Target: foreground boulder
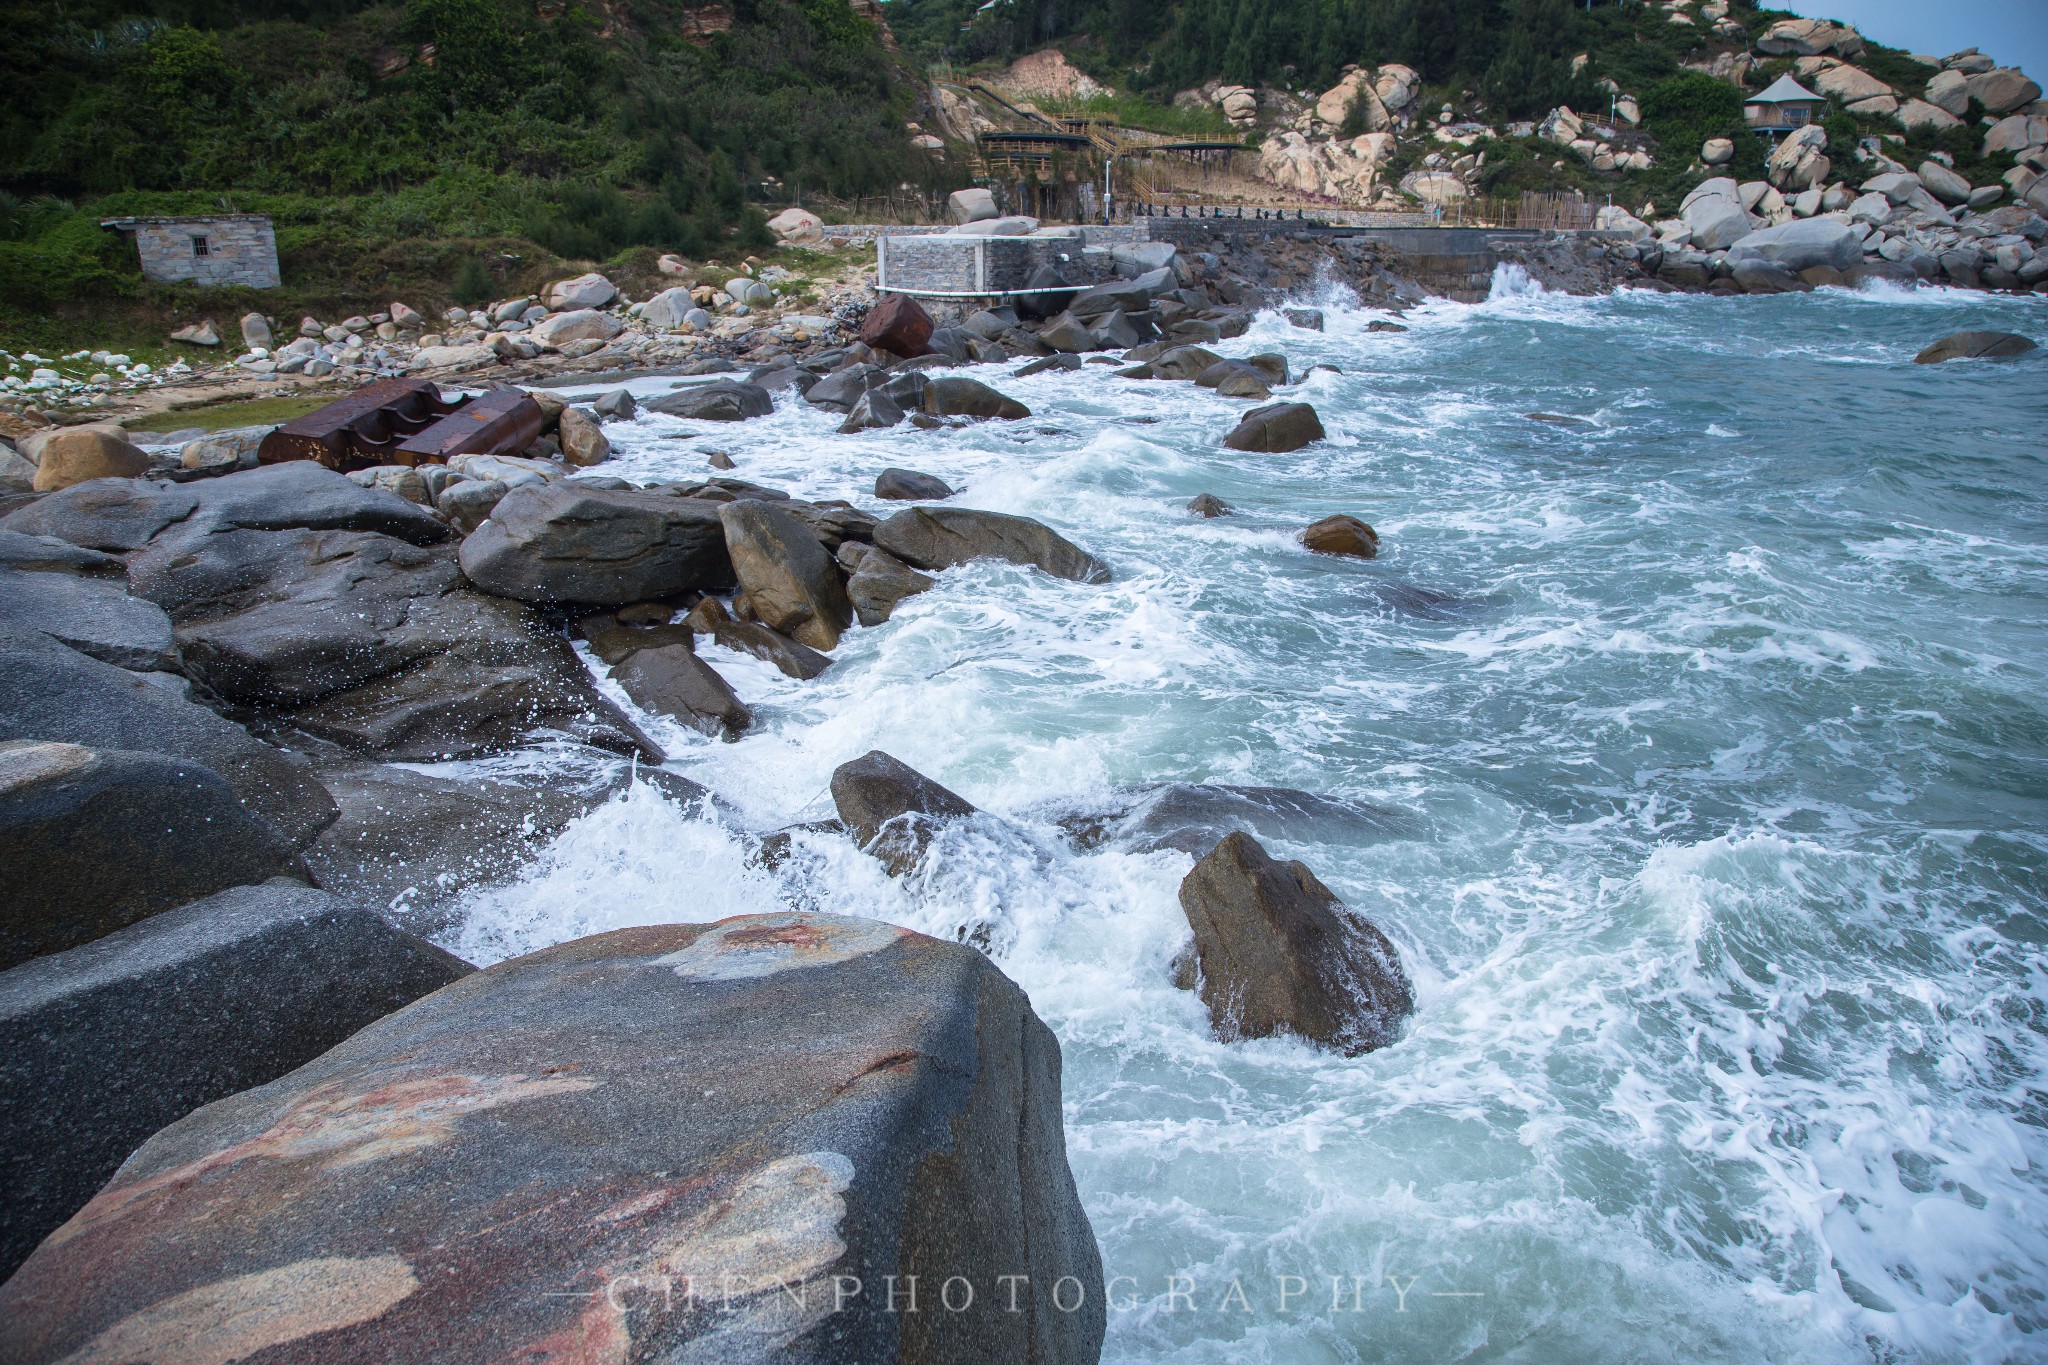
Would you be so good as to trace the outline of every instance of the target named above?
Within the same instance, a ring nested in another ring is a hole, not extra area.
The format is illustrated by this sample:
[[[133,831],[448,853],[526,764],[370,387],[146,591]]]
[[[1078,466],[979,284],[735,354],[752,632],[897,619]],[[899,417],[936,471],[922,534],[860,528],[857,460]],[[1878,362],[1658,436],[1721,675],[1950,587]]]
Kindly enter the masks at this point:
[[[1041,523],[1028,518],[964,508],[917,507],[892,515],[875,528],[873,544],[905,563],[928,571],[953,567],[981,559],[998,559],[1017,564],[1034,566],[1055,577],[1083,583],[1107,583],[1112,576],[1106,566]]]
[[[838,814],[847,831],[863,849],[884,863],[891,875],[901,876],[917,867],[934,836],[945,823],[978,813],[968,801],[879,749],[838,767],[831,776],[830,789]]]
[[[1180,901],[1194,934],[1191,957],[1183,958],[1180,984],[1194,986],[1209,1009],[1216,1036],[1225,1041],[1289,1034],[1356,1056],[1392,1041],[1412,1007],[1412,992],[1393,945],[1374,926],[1350,912],[1301,862],[1277,862],[1248,834],[1233,831],[1196,865],[1181,884]]]
[[[337,816],[334,803],[311,775],[308,764],[252,737],[246,730],[174,691],[85,655],[39,633],[0,631],[0,740],[56,741],[99,750],[138,750],[192,760],[219,774],[245,808],[271,822],[294,847],[302,847]]]
[[[1061,1124],[1059,1047],[1021,992],[977,951],[868,920],[783,914],[619,931],[549,949],[472,975],[367,1028],[278,1083],[210,1105],[157,1135],[0,1290],[0,1357],[38,1363],[82,1352],[132,1359],[563,1360],[1009,1361],[1062,1365],[1096,1360],[1105,1322],[1100,1258],[1068,1168]],[[904,1311],[913,1276],[921,1312]]]
[[[1245,414],[1239,423],[1223,440],[1227,448],[1258,453],[1282,453],[1292,451],[1326,438],[1326,433],[1314,408],[1310,404],[1282,402],[1256,408]]]
[[[720,512],[734,574],[761,622],[814,649],[826,652],[834,648],[854,617],[838,568],[818,538],[793,516],[770,503],[748,500],[725,505]]]
[[[1934,364],[1957,358],[2005,359],[2015,357],[2037,349],[2036,343],[2025,337],[2010,333],[1991,331],[1961,331],[1944,338],[1922,350],[1915,358],[1916,364]]]
[[[366,1025],[467,973],[468,966],[362,909],[309,887],[277,883],[239,888],[163,913],[91,943],[0,972],[0,1196],[9,1212],[0,1229],[0,1277],[10,1274],[47,1235],[86,1204],[140,1142],[204,1104],[273,1080],[314,1059]],[[19,1336],[0,1346],[0,1357],[24,1360]],[[0,1324],[17,1322],[12,1308],[0,1311]]]
[[[1377,557],[1379,538],[1373,527],[1356,517],[1345,514],[1336,514],[1313,523],[1301,533],[1300,540],[1304,546],[1314,552],[1328,555],[1369,559]]]
[[[460,561],[463,574],[485,591],[526,602],[619,605],[729,584],[733,575],[718,503],[651,492],[599,489],[581,484],[530,484],[512,490],[493,507],[489,518],[461,544]]]
[[[0,969],[99,938],[136,920],[227,888],[307,873],[295,850],[273,826],[245,810],[222,778],[200,764],[150,753],[96,750],[61,742],[0,741],[0,864],[11,869],[0,895]]]

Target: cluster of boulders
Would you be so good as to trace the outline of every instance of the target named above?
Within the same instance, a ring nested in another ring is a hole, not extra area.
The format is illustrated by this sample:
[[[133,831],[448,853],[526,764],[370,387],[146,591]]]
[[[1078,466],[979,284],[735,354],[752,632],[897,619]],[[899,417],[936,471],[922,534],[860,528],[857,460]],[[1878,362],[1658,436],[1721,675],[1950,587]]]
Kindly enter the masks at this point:
[[[1944,282],[1967,288],[2038,289],[2048,280],[2048,221],[2026,203],[1973,212],[1956,206],[1967,187],[1944,183],[1942,166],[1930,160],[1918,173],[1894,169],[1871,176],[1856,187],[1812,184],[1791,197],[1765,181],[1741,183],[1723,176],[1706,180],[1685,197],[1677,217],[1648,224],[1620,210],[1603,210],[1599,226],[1626,235],[1643,269],[1676,286],[1740,292],[1778,292],[1870,280]]]

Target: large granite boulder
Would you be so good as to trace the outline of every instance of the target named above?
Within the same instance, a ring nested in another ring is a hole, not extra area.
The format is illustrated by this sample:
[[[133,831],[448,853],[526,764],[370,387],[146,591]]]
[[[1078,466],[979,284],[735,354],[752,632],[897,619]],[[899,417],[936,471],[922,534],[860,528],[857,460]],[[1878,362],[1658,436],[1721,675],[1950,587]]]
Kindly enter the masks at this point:
[[[1097,1359],[1105,1322],[1101,1261],[1065,1160],[1057,1042],[1020,991],[977,951],[867,920],[783,914],[630,929],[559,946],[469,976],[369,1027],[284,1079],[203,1108],[152,1138],[0,1291],[0,1356],[29,1365],[85,1352],[136,1360],[325,1359],[407,1362],[547,1360],[1018,1362],[1023,1365],[1077,1365]]]
[[[771,503],[749,500],[724,505],[720,512],[735,576],[761,622],[813,649],[830,651],[854,619],[839,569],[823,545],[799,520]]]
[[[862,324],[859,335],[861,342],[873,349],[908,358],[925,355],[934,329],[934,321],[918,302],[908,294],[891,293],[885,295],[868,313]]]
[[[0,741],[0,864],[11,869],[0,898],[0,969],[99,938],[142,918],[227,888],[285,876],[306,878],[306,866],[276,827],[245,810],[223,779],[199,763],[145,752],[96,750],[63,742]]]
[[[156,604],[130,596],[123,581],[104,575],[0,568],[0,628],[38,631],[95,658],[126,669],[141,671],[177,669],[178,657],[169,617]],[[75,554],[94,553],[65,546]]]
[[[0,566],[14,570],[71,574],[92,578],[127,579],[127,566],[121,558],[100,551],[82,548],[54,537],[24,534],[18,531],[0,530]]]
[[[833,665],[830,657],[756,621],[743,621],[732,616],[718,599],[707,597],[692,610],[686,622],[687,628],[698,633],[710,635],[718,645],[769,662],[785,675],[800,680],[807,680],[821,675]]]
[[[269,530],[294,529],[367,531],[425,545],[449,539],[449,529],[428,510],[384,488],[366,487],[310,461],[293,461],[185,484],[126,479],[93,480],[48,496],[1,519],[0,528],[35,536],[50,536],[87,548],[111,552],[137,551],[174,527],[179,538],[236,529]]]
[[[191,760],[220,775],[244,807],[272,823],[294,847],[302,847],[337,816],[333,801],[313,778],[306,763],[252,737],[248,731],[174,691],[83,654],[38,633],[0,630],[0,740],[49,740],[104,750],[138,750]]]
[[[889,372],[880,366],[864,364],[850,364],[834,371],[817,382],[804,392],[804,400],[813,405],[849,414],[860,398],[871,391],[883,388],[891,379]]]
[[[1915,364],[1934,364],[1957,358],[2007,359],[2034,351],[2038,346],[2030,339],[2016,334],[1996,331],[1959,331],[1932,344],[1916,355]]]
[[[653,492],[598,489],[582,483],[516,487],[495,505],[488,520],[461,543],[460,562],[464,574],[484,591],[526,602],[617,605],[728,585],[733,575],[717,503]]]
[[[1277,862],[1248,834],[1233,831],[1187,874],[1179,898],[1194,934],[1192,954],[1183,964],[1193,968],[1193,984],[1209,1008],[1216,1035],[1224,1041],[1289,1034],[1354,1055],[1391,1043],[1413,1006],[1412,992],[1393,945],[1370,923],[1351,912],[1301,862]]]
[[[904,510],[884,520],[874,531],[874,544],[906,564],[925,570],[944,569],[988,558],[1037,567],[1052,576],[1084,583],[1106,583],[1112,575],[1106,566],[1041,523],[1027,518],[972,509],[922,506]]]
[[[1314,408],[1306,403],[1279,402],[1253,409],[1246,413],[1235,428],[1225,436],[1223,443],[1227,448],[1258,453],[1286,453],[1326,438],[1326,433]]]
[[[563,731],[600,747],[657,761],[661,751],[598,692],[563,636],[520,603],[469,589],[450,546],[417,547],[380,534],[298,531],[218,533],[168,559],[154,546],[134,558],[134,586],[172,613],[186,672],[224,700],[286,716],[294,727],[367,755],[411,761],[437,761],[518,746],[535,730]]]
[[[773,398],[767,389],[755,384],[730,380],[717,380],[710,383],[687,387],[645,403],[646,410],[671,416],[703,421],[737,422],[770,415],[773,410]]]
[[[361,1028],[469,972],[467,965],[359,907],[312,888],[282,882],[235,889],[146,919],[98,940],[0,973],[0,1195],[8,1214],[0,1223],[0,1276],[10,1275],[37,1245],[88,1202],[139,1144],[201,1106],[273,1080],[312,1060]],[[175,1338],[147,1352],[148,1359],[228,1359]],[[0,1358],[27,1359],[21,1337],[0,1344]],[[0,1310],[0,1325],[18,1322],[12,1308]]]
[[[1302,544],[1313,552],[1334,556],[1373,559],[1378,553],[1379,539],[1374,528],[1357,517],[1346,514],[1336,514],[1319,520],[1303,530],[1300,537]]]
[[[1732,265],[1748,258],[1766,261],[1794,274],[1816,266],[1827,266],[1844,271],[1862,261],[1862,239],[1844,223],[1821,217],[1795,220],[1744,235],[1729,248],[1728,258]]]
[[[901,875],[917,867],[937,831],[947,822],[976,815],[976,808],[962,797],[878,749],[836,768],[830,781],[831,794],[844,827],[863,849],[882,861],[892,875]]]
[[[925,413],[936,416],[964,416],[977,419],[1019,420],[1031,416],[1028,407],[973,379],[962,377],[940,377],[931,379],[923,387],[920,405]]]

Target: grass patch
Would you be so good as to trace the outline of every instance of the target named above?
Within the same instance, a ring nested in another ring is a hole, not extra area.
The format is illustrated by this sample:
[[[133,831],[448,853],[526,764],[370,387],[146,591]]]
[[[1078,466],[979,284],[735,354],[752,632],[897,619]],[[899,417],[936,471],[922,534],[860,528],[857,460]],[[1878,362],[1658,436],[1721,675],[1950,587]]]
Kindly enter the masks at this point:
[[[336,393],[222,402],[161,412],[123,423],[130,431],[160,433],[199,428],[209,431],[256,425],[279,425],[306,415],[336,400]]]

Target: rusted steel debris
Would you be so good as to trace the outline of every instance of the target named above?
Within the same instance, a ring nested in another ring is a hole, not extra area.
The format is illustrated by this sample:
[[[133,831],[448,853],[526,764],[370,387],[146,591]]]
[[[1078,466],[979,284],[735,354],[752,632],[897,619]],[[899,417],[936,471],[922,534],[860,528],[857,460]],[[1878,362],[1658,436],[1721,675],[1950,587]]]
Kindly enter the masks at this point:
[[[389,378],[378,380],[310,414],[279,427],[263,440],[257,455],[262,465],[309,459],[341,472],[372,466],[442,461],[460,454],[517,455],[539,437],[544,415],[530,396],[517,389],[499,389],[476,398],[445,399],[432,380]]]

